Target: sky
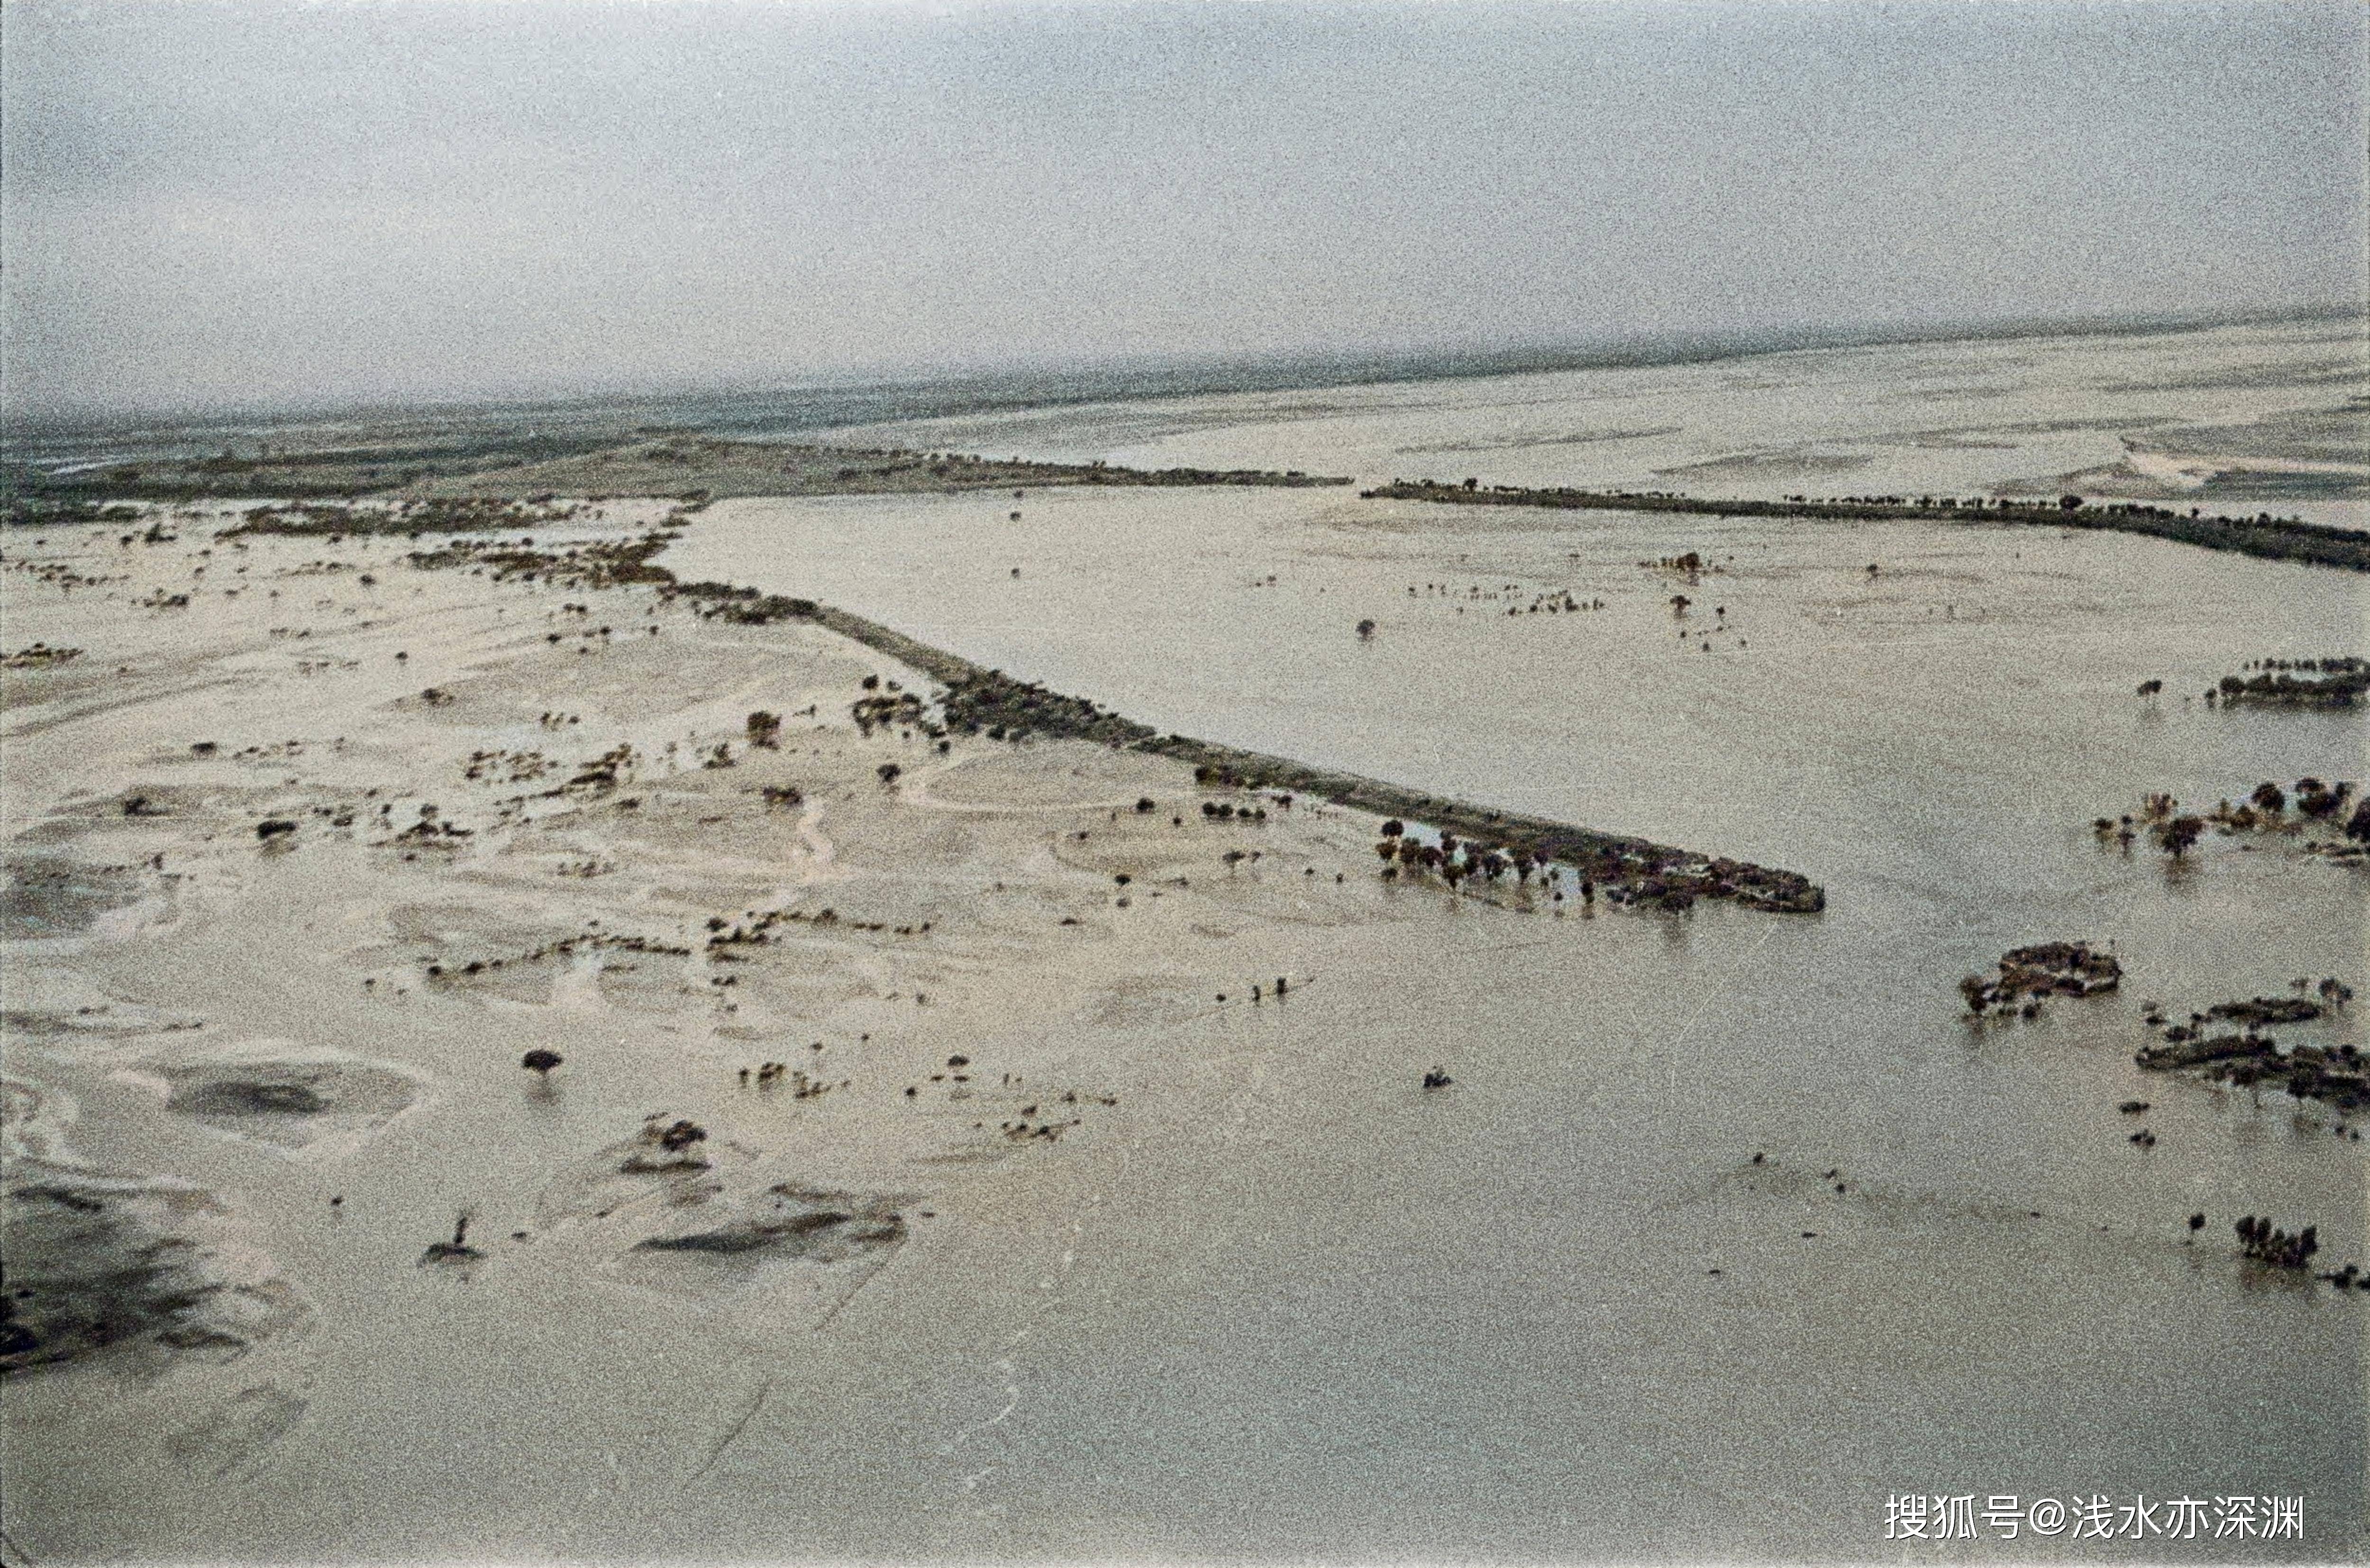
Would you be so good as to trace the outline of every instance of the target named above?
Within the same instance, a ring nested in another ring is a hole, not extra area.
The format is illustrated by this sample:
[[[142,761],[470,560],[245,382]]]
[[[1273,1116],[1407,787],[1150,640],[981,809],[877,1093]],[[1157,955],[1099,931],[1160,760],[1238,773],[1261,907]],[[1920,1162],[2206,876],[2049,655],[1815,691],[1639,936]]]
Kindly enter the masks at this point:
[[[1500,345],[1656,332],[2265,309],[2364,298],[2364,53],[2370,10],[2347,3],[1896,4],[1103,4],[763,5],[449,0],[269,5],[242,0],[9,0],[0,7],[0,367],[10,417],[664,390],[1110,358]]]

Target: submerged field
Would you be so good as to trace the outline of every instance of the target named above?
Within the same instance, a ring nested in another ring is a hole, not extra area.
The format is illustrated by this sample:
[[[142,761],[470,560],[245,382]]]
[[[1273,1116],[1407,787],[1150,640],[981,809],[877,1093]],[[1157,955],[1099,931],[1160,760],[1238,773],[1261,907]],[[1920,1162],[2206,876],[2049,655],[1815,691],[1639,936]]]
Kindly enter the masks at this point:
[[[6,539],[7,648],[80,649],[6,670],[10,1263],[66,1356],[10,1368],[5,1400],[10,1558],[1571,1559],[1882,1556],[1890,1493],[2304,1497],[2303,1540],[2081,1543],[2086,1555],[2335,1558],[2362,1550],[2366,1295],[2239,1256],[2238,1218],[2318,1226],[2323,1268],[2370,1262],[2358,1111],[2137,1066],[2146,1023],[2325,978],[2363,989],[2366,871],[2300,811],[2172,856],[2092,831],[2162,790],[2200,810],[2272,781],[2360,779],[2364,711],[2225,707],[2201,695],[2250,662],[2363,652],[2361,578],[2123,536],[1939,525],[1489,513],[1310,490],[1076,490],[608,505],[526,530],[546,552],[673,525],[668,570],[820,599],[1155,726],[1536,814],[1801,870],[1828,890],[1824,914],[1621,911],[1522,885],[1381,877],[1375,817],[1196,783],[1180,764],[1091,746],[857,722],[856,704],[931,683],[817,627],[703,619],[698,600],[414,565],[401,536],[212,537],[228,513]],[[1982,484],[2096,465],[2117,421],[2266,412],[2329,397],[2306,329],[2194,343],[1933,345],[1642,372],[1089,409],[845,433],[844,439],[1136,465],[1600,484],[1712,461],[1868,457],[1869,483]],[[2062,939],[2112,950],[2121,989],[1974,1021],[1957,987],[2012,948]],[[1988,407],[1897,424],[1956,435],[1875,447],[1906,375]],[[2274,1030],[2284,1045],[2360,1043],[2359,1004]]]

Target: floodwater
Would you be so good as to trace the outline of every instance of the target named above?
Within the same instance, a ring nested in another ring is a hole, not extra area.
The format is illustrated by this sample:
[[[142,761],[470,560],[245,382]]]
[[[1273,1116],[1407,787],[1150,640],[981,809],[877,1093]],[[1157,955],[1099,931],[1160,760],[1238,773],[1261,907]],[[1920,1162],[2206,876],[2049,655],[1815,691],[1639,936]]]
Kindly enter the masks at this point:
[[[255,862],[246,923],[153,944],[141,995],[198,989],[201,967],[255,976],[256,1052],[316,1072],[293,1043],[338,1033],[353,1062],[432,1085],[389,1136],[271,1178],[216,1129],[160,1114],[155,1087],[42,1060],[79,1097],[78,1153],[229,1194],[308,1300],[308,1332],[224,1374],[252,1384],[179,1465],[129,1470],[110,1433],[173,1424],[175,1393],[95,1368],[10,1381],[11,1528],[66,1557],[329,1560],[1237,1562],[2352,1558],[2364,1551],[2366,1297],[2240,1262],[2228,1227],[2242,1213],[2320,1227],[2324,1263],[2370,1262],[2363,1150],[2315,1107],[2141,1073],[2139,999],[2186,1011],[2334,974],[2367,996],[2364,872],[2265,841],[2211,837],[2183,864],[2097,842],[2088,824],[2162,789],[2202,805],[2270,779],[2363,778],[2364,715],[2210,709],[2194,696],[2249,659],[2364,651],[2365,579],[2102,533],[1435,508],[1327,490],[1087,490],[714,505],[662,559],[676,573],[816,596],[1154,724],[1501,805],[1805,871],[1828,890],[1824,916],[1517,913],[1409,884],[1370,894],[1409,917],[1241,920],[1226,954],[1303,978],[1289,999],[1108,1027],[1025,998],[943,1024],[975,1057],[1110,1092],[1127,1113],[1041,1161],[868,1173],[870,1192],[931,1192],[938,1214],[814,1331],[803,1299],[740,1313],[620,1282],[594,1231],[548,1225],[537,1206],[652,1104],[730,1116],[716,1061],[623,1051],[591,1021],[563,1091],[523,1113],[514,1042],[329,995],[309,902],[274,900],[271,879],[339,875],[328,855]],[[2175,429],[2341,404],[2331,328],[2287,327],[2169,337],[1930,345],[1651,369],[1079,409],[860,432],[921,445],[1177,463],[1769,492],[1950,490],[2113,466],[2134,420]],[[1906,1493],[2066,1499],[2301,1497],[2303,1539],[1887,1541],[1886,1500]],[[2125,987],[2024,1021],[1970,1024],[1954,987],[2012,946],[2063,938],[2114,944]],[[473,1204],[486,1237],[535,1234],[474,1278],[414,1266],[421,1244]],[[1714,567],[1694,578],[1641,563],[1689,551]],[[2359,1040],[2353,1016],[2281,1038]],[[1746,478],[1653,478],[1714,461]]]
[[[1356,475],[1368,483],[1398,477],[1685,491],[1711,495],[1960,495],[1988,490],[2135,495],[2216,512],[2272,512],[2359,527],[2370,501],[2370,444],[2361,396],[2370,384],[2370,356],[2358,318],[2144,335],[2005,339],[1784,352],[1701,363],[1099,405],[849,428],[830,440],[1160,466],[1249,467]]]
[[[1522,810],[1804,870],[1829,891],[1823,917],[1610,916],[1515,934],[1477,919],[1467,946],[1357,978],[1306,998],[1352,1045],[1244,1038],[1183,1127],[1078,1174],[1079,1228],[1049,1301],[1007,1343],[1012,1401],[958,1447],[984,1500],[969,1520],[920,1513],[883,1526],[927,1456],[900,1453],[896,1432],[944,1395],[927,1377],[881,1401],[857,1368],[817,1392],[871,1465],[813,1457],[827,1552],[1379,1559],[1881,1555],[1890,1493],[2305,1497],[2307,1558],[2362,1549],[2367,1304],[2234,1264],[2226,1231],[2240,1212],[2318,1222],[2335,1262],[2365,1257],[2364,1153],[2315,1108],[2140,1073],[2139,998],[2187,1010],[2326,974],[2365,984],[2364,873],[2282,848],[2215,837],[2186,865],[2098,844],[2088,824],[2162,789],[2203,805],[2271,778],[2363,777],[2364,716],[2212,709],[2193,697],[2249,660],[2364,651],[2364,580],[2125,536],[2053,530],[1452,510],[1328,490],[1103,491],[717,505],[668,558],[677,572],[814,595],[1156,725]],[[1356,474],[1480,472],[1488,481],[1603,483],[1769,452],[1869,455],[1852,469],[1662,485],[1737,493],[1945,491],[2111,462],[2119,426],[2201,424],[2341,402],[2326,329],[2256,329],[2155,340],[2062,340],[1792,355],[1727,364],[1037,414],[861,432],[915,445]],[[1951,987],[2011,946],[2060,938],[2113,944],[2125,989],[2027,1022],[1971,1026]],[[1954,1546],[1998,1555],[2264,1555],[2261,1541],[2037,1541]],[[1373,1064],[1435,1061],[1457,1076],[1453,1101],[1412,1107],[1378,1086]],[[1647,460],[1577,433],[1668,428]],[[1638,563],[1693,550],[1720,569],[1693,581]],[[2151,1100],[2155,1147],[2134,1147],[2125,1098]],[[1530,613],[1549,593],[1605,609]]]

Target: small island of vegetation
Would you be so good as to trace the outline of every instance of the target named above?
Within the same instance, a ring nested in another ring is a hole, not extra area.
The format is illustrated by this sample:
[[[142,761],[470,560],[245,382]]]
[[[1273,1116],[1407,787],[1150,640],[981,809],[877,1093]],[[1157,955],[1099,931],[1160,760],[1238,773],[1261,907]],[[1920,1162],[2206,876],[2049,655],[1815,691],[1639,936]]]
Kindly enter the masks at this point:
[[[2370,687],[2370,663],[2353,656],[2297,660],[2263,660],[2246,666],[2256,674],[2223,676],[2214,696],[2226,705],[2253,705],[2297,708],[2341,708],[2353,706]]]

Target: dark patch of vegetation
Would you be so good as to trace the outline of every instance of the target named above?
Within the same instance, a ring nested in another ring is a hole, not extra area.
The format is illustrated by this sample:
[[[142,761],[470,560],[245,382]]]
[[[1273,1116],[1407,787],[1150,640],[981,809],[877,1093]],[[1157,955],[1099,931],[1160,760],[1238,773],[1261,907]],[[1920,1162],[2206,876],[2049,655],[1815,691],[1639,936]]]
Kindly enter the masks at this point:
[[[131,500],[194,500],[221,497],[347,498],[396,490],[432,477],[454,478],[591,452],[611,443],[613,436],[568,436],[512,429],[476,435],[295,449],[258,446],[245,453],[228,446],[211,455],[161,455],[54,474],[17,462],[0,468],[0,484],[8,491],[7,522],[109,521],[111,503]]]
[[[971,672],[949,685],[942,705],[949,730],[1018,742],[1035,737],[1086,740],[1113,745],[1135,745],[1153,740],[1154,731],[1105,710],[1091,700],[1053,692],[1039,683],[1023,682],[994,670]]]
[[[2206,1010],[2205,1017],[2211,1020],[2225,1020],[2249,1027],[2273,1023],[2309,1021],[2321,1016],[2322,1009],[2318,1004],[2304,997],[2261,997],[2216,1004]]]
[[[0,667],[11,669],[43,668],[68,663],[81,656],[83,650],[73,647],[52,647],[38,640],[17,651],[0,657]]]
[[[708,1160],[692,1151],[708,1137],[708,1130],[685,1117],[668,1122],[663,1116],[654,1116],[646,1122],[635,1140],[636,1146],[621,1163],[620,1170],[629,1173],[650,1173],[705,1170],[709,1168]]]
[[[821,607],[813,600],[776,594],[761,594],[757,590],[708,581],[684,583],[675,582],[669,573],[659,593],[662,601],[684,597],[699,603],[702,618],[719,619],[733,624],[762,626],[779,621],[814,619],[821,614]]]
[[[2180,859],[2199,841],[2209,824],[2226,836],[2246,833],[2297,836],[2311,833],[2321,824],[2336,825],[2342,816],[2341,835],[2358,845],[2370,845],[2370,799],[2358,800],[2353,781],[2328,782],[2307,776],[2285,790],[2274,781],[2260,782],[2240,802],[2222,798],[2209,813],[2182,813],[2180,801],[2168,792],[2152,792],[2144,798],[2140,812],[2117,818],[2099,817],[2092,822],[2094,833],[2102,842],[2112,840],[2128,848],[2143,827],[2167,853]],[[2303,847],[2313,852],[2342,858],[2358,856],[2360,851],[2335,841],[2311,838]]]
[[[252,508],[241,514],[240,522],[216,535],[217,539],[236,538],[243,535],[327,536],[334,542],[345,536],[502,532],[568,523],[587,510],[582,504],[463,498],[433,498],[357,506],[342,502],[298,502]]]
[[[2353,989],[2332,976],[2318,982],[2317,1001],[2305,995],[2308,981],[2296,981],[2297,996],[2226,1001],[2191,1014],[2186,1023],[2167,1024],[2153,1011],[2146,1021],[2162,1035],[2161,1043],[2142,1048],[2134,1058],[2141,1067],[2160,1071],[2184,1071],[2212,1080],[2249,1088],[2263,1086],[2284,1090],[2295,1098],[2318,1100],[2349,1112],[2370,1107],[2370,1064],[2353,1043],[2298,1046],[2284,1053],[2273,1037],[2260,1032],[2265,1024],[2311,1022],[2348,1008]],[[2216,1022],[2240,1025],[2240,1032],[2211,1032]]]
[[[489,575],[496,582],[520,580],[589,590],[639,584],[659,584],[662,594],[675,584],[672,573],[648,563],[677,536],[659,532],[630,540],[601,541],[540,549],[530,545],[455,540],[432,550],[411,552],[406,559],[419,570],[466,570]]]
[[[1980,1017],[1992,1009],[2006,1013],[2020,1009],[2028,1018],[2038,1012],[2041,999],[2054,996],[2086,997],[2114,990],[2121,985],[2122,967],[2114,956],[2093,949],[2084,942],[2052,942],[2013,949],[1999,959],[1995,978],[1969,974],[1958,986],[1973,1014]]]
[[[2370,690],[2370,662],[2351,656],[2293,661],[2265,660],[2245,666],[2259,673],[2252,675],[2234,674],[2222,677],[2214,695],[2224,705],[2331,708],[2351,707]]]
[[[2318,1249],[2316,1226],[2307,1225],[2295,1236],[2273,1228],[2270,1219],[2249,1216],[2237,1222],[2235,1227],[2245,1256],[2279,1267],[2303,1270]]]
[[[929,721],[923,698],[910,691],[873,695],[859,698],[851,705],[851,716],[863,735],[869,737],[876,728],[919,728],[934,739],[947,732],[943,727]],[[875,678],[868,676],[868,686]]]
[[[96,524],[121,524],[139,521],[144,513],[136,505],[79,498],[71,494],[42,493],[19,488],[19,482],[11,475],[5,498],[0,500],[0,525],[10,526],[63,526]]]

